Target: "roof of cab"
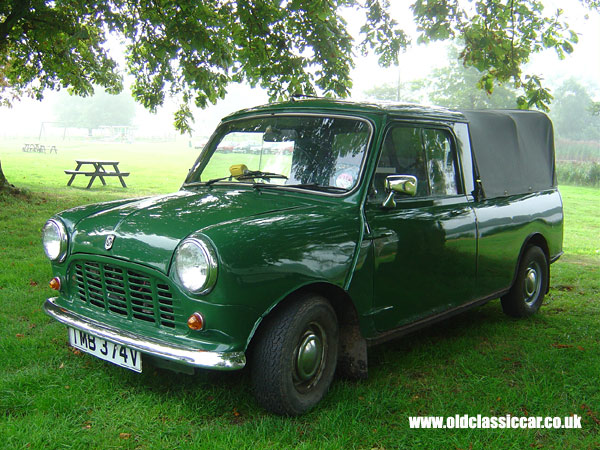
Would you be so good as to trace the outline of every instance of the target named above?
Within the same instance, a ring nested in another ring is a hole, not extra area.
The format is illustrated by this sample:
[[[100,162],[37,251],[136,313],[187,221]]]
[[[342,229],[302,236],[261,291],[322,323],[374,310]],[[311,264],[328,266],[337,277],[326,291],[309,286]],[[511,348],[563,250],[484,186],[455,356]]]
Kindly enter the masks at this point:
[[[360,102],[355,102],[326,98],[295,98],[289,101],[268,104],[241,110],[233,113],[224,118],[223,121],[240,118],[247,115],[289,112],[314,112],[353,113],[388,114],[400,117],[441,120],[466,121],[465,116],[460,112],[440,107],[380,101]]]

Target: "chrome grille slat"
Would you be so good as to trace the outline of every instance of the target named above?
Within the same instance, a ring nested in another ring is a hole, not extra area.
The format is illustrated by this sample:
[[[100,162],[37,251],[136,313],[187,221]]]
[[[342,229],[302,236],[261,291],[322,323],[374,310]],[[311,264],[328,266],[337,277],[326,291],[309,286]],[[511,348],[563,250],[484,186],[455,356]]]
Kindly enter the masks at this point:
[[[100,263],[87,261],[81,262],[77,260],[72,268],[74,287],[73,294],[75,300],[103,310],[107,313],[126,317],[131,320],[137,320],[169,328],[175,328],[175,307],[174,298],[169,285],[161,282],[152,276],[114,264]]]

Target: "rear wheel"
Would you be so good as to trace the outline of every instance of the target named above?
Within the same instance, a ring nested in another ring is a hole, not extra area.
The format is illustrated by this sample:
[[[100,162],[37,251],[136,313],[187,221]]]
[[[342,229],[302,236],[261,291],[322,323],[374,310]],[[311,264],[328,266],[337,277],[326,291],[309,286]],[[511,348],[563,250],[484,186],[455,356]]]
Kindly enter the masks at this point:
[[[548,263],[545,255],[542,249],[536,246],[533,246],[526,249],[520,262],[516,280],[509,293],[502,297],[501,300],[503,311],[507,314],[514,317],[526,317],[535,314],[539,309],[543,303],[543,299],[548,288]]]
[[[335,313],[328,301],[321,296],[308,295],[292,301],[266,318],[256,335],[251,362],[251,374],[255,397],[264,408],[274,413],[293,416],[304,413],[316,405],[326,393],[334,376],[337,359],[338,339],[338,325]]]

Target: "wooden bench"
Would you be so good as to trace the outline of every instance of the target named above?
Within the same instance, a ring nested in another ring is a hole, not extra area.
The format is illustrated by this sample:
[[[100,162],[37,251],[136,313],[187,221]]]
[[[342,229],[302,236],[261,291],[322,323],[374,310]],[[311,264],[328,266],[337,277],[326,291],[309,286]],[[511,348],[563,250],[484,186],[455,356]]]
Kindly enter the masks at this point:
[[[131,172],[120,172],[118,167],[119,161],[86,160],[85,160],[76,160],[77,165],[75,170],[64,170],[65,174],[72,175],[68,182],[67,186],[71,185],[77,175],[83,175],[91,178],[86,188],[89,189],[92,185],[95,179],[98,177],[105,186],[106,184],[104,177],[114,176],[118,177],[123,187],[127,187],[123,178],[129,176]],[[95,170],[80,170],[83,165],[92,165]],[[112,166],[113,171],[107,171],[105,166]]]
[[[91,172],[75,170],[64,170],[65,174],[83,175],[90,176],[95,174],[97,173],[93,171]]]
[[[125,177],[130,175],[130,173],[128,172],[90,172],[84,171],[68,170],[63,171],[67,174],[72,174],[89,176],[93,176],[95,175],[99,177],[114,176]]]

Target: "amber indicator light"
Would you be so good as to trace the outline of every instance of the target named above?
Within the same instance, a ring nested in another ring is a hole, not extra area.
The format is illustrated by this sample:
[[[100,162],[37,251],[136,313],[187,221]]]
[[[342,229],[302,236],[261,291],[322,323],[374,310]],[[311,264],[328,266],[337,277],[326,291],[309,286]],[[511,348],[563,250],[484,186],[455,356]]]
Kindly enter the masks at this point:
[[[188,319],[187,323],[189,328],[192,330],[198,331],[203,329],[204,327],[204,320],[203,316],[199,313],[195,311]]]
[[[56,277],[54,277],[49,283],[50,288],[54,290],[60,290],[61,284],[60,278]]]

